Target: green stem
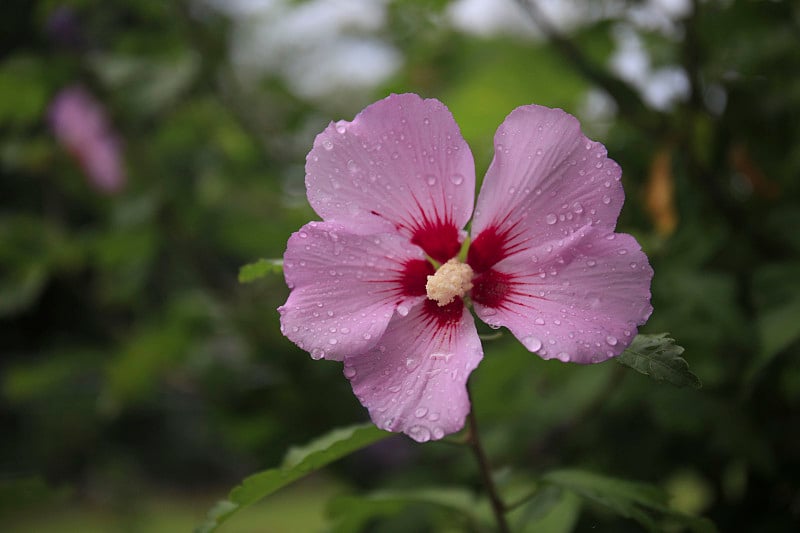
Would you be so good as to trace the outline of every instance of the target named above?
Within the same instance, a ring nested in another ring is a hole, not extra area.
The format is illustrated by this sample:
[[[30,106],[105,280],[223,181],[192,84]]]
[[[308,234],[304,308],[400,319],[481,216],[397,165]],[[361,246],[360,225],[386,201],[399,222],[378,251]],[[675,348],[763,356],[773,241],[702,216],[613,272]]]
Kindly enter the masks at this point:
[[[499,533],[510,533],[510,529],[505,515],[506,509],[504,504],[501,499],[498,491],[491,474],[491,466],[480,440],[477,420],[473,409],[471,409],[468,418],[468,426],[467,441],[474,453],[476,457],[483,482],[489,497],[492,508],[498,527]],[[472,395],[468,384],[467,389],[472,404]]]

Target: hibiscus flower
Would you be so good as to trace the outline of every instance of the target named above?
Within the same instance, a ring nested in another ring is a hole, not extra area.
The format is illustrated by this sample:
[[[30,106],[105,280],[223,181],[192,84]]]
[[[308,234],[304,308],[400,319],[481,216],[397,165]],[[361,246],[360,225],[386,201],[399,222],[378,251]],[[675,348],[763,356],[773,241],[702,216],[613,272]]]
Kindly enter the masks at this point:
[[[91,185],[102,193],[112,194],[120,192],[125,185],[127,179],[122,160],[120,141],[108,122],[106,111],[98,101],[82,87],[74,85],[61,90],[52,101],[49,112],[50,124],[57,140],[78,162],[88,177]]]
[[[473,214],[475,179],[473,157],[449,110],[438,100],[396,94],[366,107],[353,121],[332,123],[317,137],[306,163],[307,197],[322,222],[310,222],[290,237],[284,259],[285,278],[291,291],[286,304],[280,307],[282,333],[316,359],[343,360],[344,374],[376,425],[390,431],[401,431],[422,443],[460,430],[471,407],[465,383],[484,355],[470,308],[489,326],[507,328],[527,349],[545,359],[597,364],[623,352],[652,311],[649,301],[652,270],[635,238],[614,231],[624,197],[620,167],[608,157],[604,146],[583,136],[577,119],[561,110],[532,105],[517,108],[506,118],[494,137],[495,156],[484,179]],[[472,217],[469,240],[464,229]]]

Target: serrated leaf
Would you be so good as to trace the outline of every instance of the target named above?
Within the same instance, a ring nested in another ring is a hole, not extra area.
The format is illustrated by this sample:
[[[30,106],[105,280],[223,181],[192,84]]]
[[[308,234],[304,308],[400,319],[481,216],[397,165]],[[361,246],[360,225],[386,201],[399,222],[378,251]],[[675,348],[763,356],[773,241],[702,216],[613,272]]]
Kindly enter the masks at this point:
[[[698,377],[690,371],[687,361],[681,357],[684,348],[676,344],[674,339],[668,337],[668,333],[651,334],[639,334],[625,352],[616,358],[618,362],[658,381],[664,381],[679,387],[691,387],[697,389],[702,386]]]
[[[391,435],[370,424],[364,424],[334,430],[302,447],[290,449],[281,467],[269,469],[250,476],[244,479],[241,484],[231,490],[227,500],[219,501],[208,513],[206,522],[196,528],[195,533],[210,533],[241,509],[273,493],[283,487],[341,458]]]
[[[543,477],[541,481],[572,491],[583,499],[602,506],[621,516],[635,520],[650,531],[662,531],[661,522],[665,520],[678,522],[698,532],[709,533],[716,530],[712,523],[705,519],[686,515],[669,507],[667,493],[654,485],[609,477],[581,470],[568,469],[550,472]]]
[[[240,283],[249,283],[270,274],[281,274],[283,271],[283,260],[279,259],[260,259],[253,263],[247,264],[241,267],[239,272],[238,279]]]
[[[334,522],[332,533],[358,533],[367,522],[377,517],[397,514],[410,505],[419,504],[431,506],[451,513],[456,517],[467,520],[473,527],[469,530],[474,530],[476,525],[491,529],[493,522],[491,509],[487,501],[477,498],[471,491],[459,488],[434,487],[430,488],[416,488],[412,490],[398,490],[380,491],[364,496],[341,496],[331,501],[327,509]]]

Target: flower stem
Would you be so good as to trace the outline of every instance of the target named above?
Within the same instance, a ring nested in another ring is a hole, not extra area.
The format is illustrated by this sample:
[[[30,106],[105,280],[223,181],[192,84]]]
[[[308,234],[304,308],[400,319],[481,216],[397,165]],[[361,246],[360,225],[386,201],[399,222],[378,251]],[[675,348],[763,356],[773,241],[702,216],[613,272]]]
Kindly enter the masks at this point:
[[[468,428],[467,441],[474,453],[476,457],[483,482],[489,497],[492,508],[498,527],[499,533],[509,533],[510,529],[505,515],[506,509],[491,475],[491,466],[489,462],[480,440],[478,427],[474,409],[471,409],[468,416]],[[468,384],[467,391],[472,404],[472,395]]]

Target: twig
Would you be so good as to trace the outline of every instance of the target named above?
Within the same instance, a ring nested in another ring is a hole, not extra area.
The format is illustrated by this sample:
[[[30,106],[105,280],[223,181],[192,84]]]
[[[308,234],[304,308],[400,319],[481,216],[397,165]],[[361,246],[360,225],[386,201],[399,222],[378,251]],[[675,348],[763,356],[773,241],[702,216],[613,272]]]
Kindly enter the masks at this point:
[[[509,526],[505,516],[506,509],[499,495],[498,491],[491,474],[491,467],[480,440],[476,416],[471,408],[468,418],[468,441],[476,457],[484,484],[489,496],[491,505],[497,522],[499,533],[510,533]],[[472,395],[468,384],[467,391],[472,402]]]

